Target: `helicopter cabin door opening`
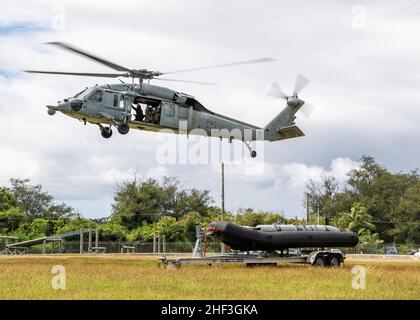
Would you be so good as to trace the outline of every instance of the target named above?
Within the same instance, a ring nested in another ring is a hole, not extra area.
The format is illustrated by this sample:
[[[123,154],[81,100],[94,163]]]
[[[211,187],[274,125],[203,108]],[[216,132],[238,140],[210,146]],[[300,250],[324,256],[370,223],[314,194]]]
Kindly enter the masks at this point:
[[[134,116],[133,120],[135,121],[158,125],[160,124],[161,116],[161,101],[152,99],[145,99],[141,97],[134,97],[132,108],[133,112],[132,116]]]

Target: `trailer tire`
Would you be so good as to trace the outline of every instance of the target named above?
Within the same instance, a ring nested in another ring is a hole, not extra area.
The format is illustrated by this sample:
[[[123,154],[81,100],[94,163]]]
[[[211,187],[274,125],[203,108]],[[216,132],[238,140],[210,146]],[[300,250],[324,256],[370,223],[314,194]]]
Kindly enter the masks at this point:
[[[341,263],[340,259],[337,255],[333,255],[329,257],[328,266],[332,268],[339,268]]]
[[[325,260],[323,256],[319,255],[320,256],[317,256],[314,262],[314,266],[322,268],[325,267],[326,263],[325,265]]]

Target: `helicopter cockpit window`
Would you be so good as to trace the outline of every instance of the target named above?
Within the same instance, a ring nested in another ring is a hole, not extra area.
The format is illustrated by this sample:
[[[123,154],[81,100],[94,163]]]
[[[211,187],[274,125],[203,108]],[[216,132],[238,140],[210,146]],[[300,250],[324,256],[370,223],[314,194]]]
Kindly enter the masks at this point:
[[[88,88],[85,89],[73,96],[73,98],[78,98],[82,96],[82,95],[88,91]]]
[[[92,93],[92,94],[89,98],[89,100],[96,102],[102,102],[103,94],[102,90],[97,90]]]
[[[125,100],[124,96],[121,96],[121,101],[120,99],[119,107],[122,109],[124,109],[125,105],[124,98]]]

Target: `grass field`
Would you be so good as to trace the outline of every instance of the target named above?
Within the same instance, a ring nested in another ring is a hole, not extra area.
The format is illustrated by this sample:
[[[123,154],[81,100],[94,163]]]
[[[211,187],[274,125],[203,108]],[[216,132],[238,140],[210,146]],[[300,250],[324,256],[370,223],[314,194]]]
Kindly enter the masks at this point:
[[[344,267],[339,269],[321,269],[303,265],[289,265],[274,267],[247,268],[241,265],[209,266],[184,266],[179,269],[158,267],[156,257],[124,256],[105,256],[91,257],[69,256],[64,257],[54,256],[2,256],[0,260],[0,299],[219,299],[225,300],[230,299],[420,299],[420,261],[411,260],[395,261],[347,259]],[[50,284],[54,275],[50,272],[53,265],[63,265],[66,270],[66,290],[54,290]],[[351,270],[354,265],[363,265],[366,269],[366,290],[352,290],[352,275]]]

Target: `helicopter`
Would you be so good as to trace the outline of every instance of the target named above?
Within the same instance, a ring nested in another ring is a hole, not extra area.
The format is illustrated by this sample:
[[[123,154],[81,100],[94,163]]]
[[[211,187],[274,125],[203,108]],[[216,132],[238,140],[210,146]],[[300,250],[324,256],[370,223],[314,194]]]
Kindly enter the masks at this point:
[[[121,83],[98,85],[86,88],[72,97],[66,98],[54,105],[47,105],[48,114],[52,116],[58,111],[66,115],[79,120],[85,124],[89,123],[99,126],[102,137],[109,139],[113,135],[112,127],[116,128],[119,133],[123,135],[127,134],[131,129],[135,129],[158,132],[162,129],[171,129],[174,134],[198,134],[203,131],[210,136],[222,139],[228,139],[230,143],[234,139],[243,141],[250,152],[250,157],[256,157],[257,153],[253,150],[252,143],[257,140],[276,141],[304,136],[304,133],[295,125],[296,112],[306,103],[298,97],[299,92],[310,82],[305,76],[298,75],[292,96],[286,95],[275,82],[268,91],[269,96],[286,100],[286,107],[263,128],[211,111],[204,106],[193,96],[164,87],[150,84],[150,80],[158,80],[211,85],[216,83],[161,78],[162,75],[201,70],[275,61],[273,58],[264,58],[168,72],[162,72],[145,69],[131,69],[114,63],[63,42],[47,42],[52,45],[82,56],[104,65],[119,72],[113,73],[99,73],[23,70],[28,73],[115,78],[125,77],[133,79],[131,83],[127,83],[119,79]],[[181,131],[181,122],[184,128]]]

